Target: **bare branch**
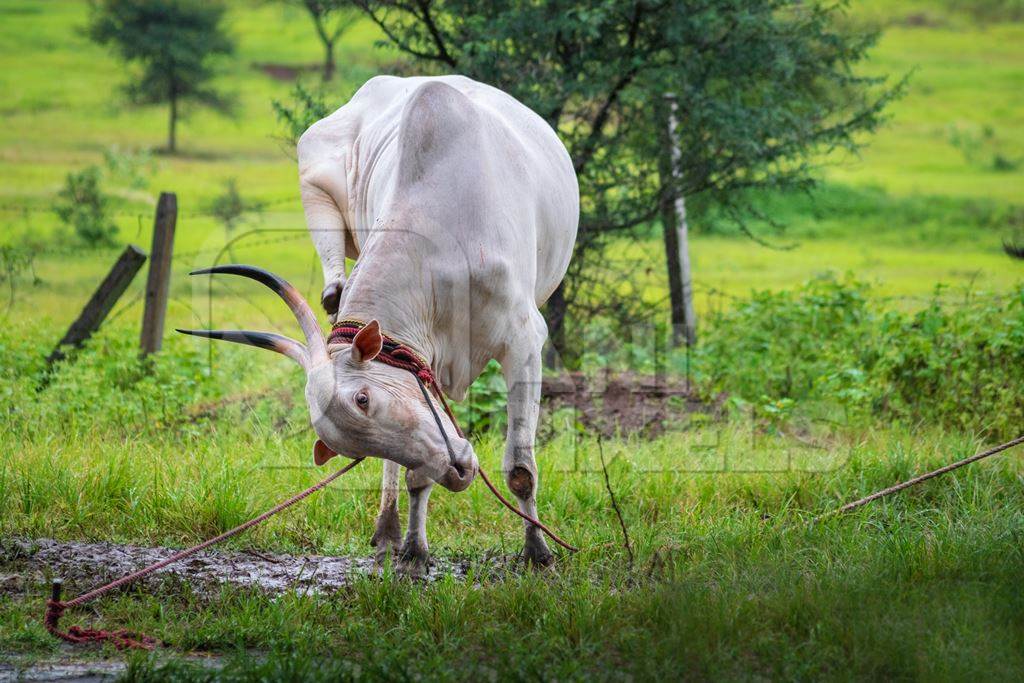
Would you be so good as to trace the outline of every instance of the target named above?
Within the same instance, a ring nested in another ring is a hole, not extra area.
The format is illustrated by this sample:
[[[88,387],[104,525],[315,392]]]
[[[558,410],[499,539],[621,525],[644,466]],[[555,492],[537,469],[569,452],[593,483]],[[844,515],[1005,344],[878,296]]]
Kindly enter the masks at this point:
[[[445,44],[444,40],[430,11],[430,0],[417,0],[417,3],[422,13],[421,19],[429,32],[435,44],[440,59],[452,67],[456,67],[456,60],[452,57]]]
[[[603,445],[602,438],[599,433],[597,440],[598,446],[606,488],[610,497],[611,504],[620,524],[624,540],[624,546],[628,554],[630,571],[632,571],[635,559],[627,527],[611,486],[608,472],[603,452]]]
[[[414,57],[425,60],[443,63],[453,67],[458,66],[448,52],[440,53],[430,53],[415,49],[408,43],[399,38],[387,25],[383,16],[379,16],[369,0],[354,0],[354,5],[360,9],[385,35],[392,44],[401,51]],[[418,20],[422,19],[408,7],[393,3],[391,7],[410,14]]]

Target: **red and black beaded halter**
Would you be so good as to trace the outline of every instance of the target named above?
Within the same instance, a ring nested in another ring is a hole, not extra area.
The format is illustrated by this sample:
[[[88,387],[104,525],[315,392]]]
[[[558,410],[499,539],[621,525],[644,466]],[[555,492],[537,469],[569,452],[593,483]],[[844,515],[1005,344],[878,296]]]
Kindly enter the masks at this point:
[[[445,398],[444,394],[427,360],[409,346],[394,338],[381,332],[382,351],[373,359],[412,373],[416,378],[426,401],[445,440],[453,466],[455,462],[454,452],[439,416],[428,396],[426,387],[429,387],[443,407],[459,436],[465,437]],[[367,325],[358,319],[344,319],[335,323],[328,338],[328,344],[341,342],[351,344],[359,331]]]

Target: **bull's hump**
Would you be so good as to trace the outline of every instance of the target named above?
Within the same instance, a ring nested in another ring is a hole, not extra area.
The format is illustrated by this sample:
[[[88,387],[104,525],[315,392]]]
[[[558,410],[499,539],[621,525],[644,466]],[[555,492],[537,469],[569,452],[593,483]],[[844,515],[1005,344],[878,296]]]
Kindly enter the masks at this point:
[[[441,161],[453,154],[464,154],[469,150],[479,149],[480,127],[480,113],[476,105],[469,97],[450,85],[435,79],[418,85],[409,95],[403,108],[399,124],[399,173],[402,180],[414,181],[425,173],[437,168]]]

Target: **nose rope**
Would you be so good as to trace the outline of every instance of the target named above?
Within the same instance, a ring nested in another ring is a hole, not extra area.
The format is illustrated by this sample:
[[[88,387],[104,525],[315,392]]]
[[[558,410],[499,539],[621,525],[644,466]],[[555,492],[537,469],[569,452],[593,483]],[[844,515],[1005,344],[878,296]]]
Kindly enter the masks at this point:
[[[459,436],[464,439],[464,435],[427,360],[407,345],[381,332],[383,342],[381,351],[374,359],[397,368],[411,372],[417,380],[418,385],[445,443],[451,464],[463,477],[465,473],[456,461],[454,450],[439,414],[430,398],[427,389],[428,385],[438,400]],[[566,542],[540,521],[521,511],[504,497],[491,482],[482,467],[478,467],[478,471],[486,486],[505,507],[546,534],[552,541],[571,552],[577,552],[578,548]],[[328,344],[335,342],[353,343],[354,338],[365,325],[362,321],[354,319],[343,319],[334,325],[328,339]]]
[[[430,409],[431,413],[444,441],[449,457],[451,465],[459,471],[460,476],[465,476],[461,466],[457,463],[453,447],[438,413],[429,397],[429,395],[425,384],[418,374],[414,376],[424,398],[424,400]]]

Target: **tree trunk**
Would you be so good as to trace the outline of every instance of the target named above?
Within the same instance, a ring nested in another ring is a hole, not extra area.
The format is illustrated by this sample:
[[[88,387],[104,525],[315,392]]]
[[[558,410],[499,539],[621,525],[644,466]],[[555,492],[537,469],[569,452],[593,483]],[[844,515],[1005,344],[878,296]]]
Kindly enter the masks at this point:
[[[172,154],[176,152],[176,127],[178,115],[177,108],[177,99],[176,95],[172,93],[169,99],[170,108],[169,115],[168,144],[168,152]]]
[[[670,290],[671,316],[673,328],[672,343],[677,347],[684,340],[688,347],[696,344],[696,318],[693,301],[691,270],[688,246],[688,228],[684,196],[677,190],[681,177],[681,154],[676,137],[676,102],[674,96],[666,95],[669,104],[667,119],[667,158],[663,157],[660,170],[663,178],[668,178],[669,182],[662,181],[662,200],[661,211],[663,222],[663,233]]]
[[[678,259],[679,248],[678,243],[677,224],[673,198],[667,186],[663,183],[660,210],[663,227],[663,239],[669,288],[672,330],[672,347],[678,347],[682,336],[681,332],[685,326],[685,307],[682,291],[682,284]]]
[[[324,41],[325,56],[324,61],[322,75],[322,80],[326,82],[330,81],[333,77],[336,70],[336,64],[334,50],[334,41]]]
[[[571,362],[566,344],[565,323],[567,308],[563,281],[555,290],[547,302],[544,312],[545,320],[547,324],[549,345],[545,354],[544,365],[550,369],[558,369],[560,359],[562,367],[568,367]]]

